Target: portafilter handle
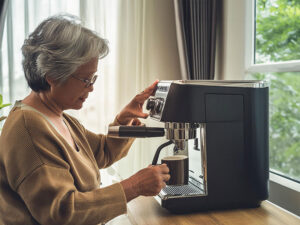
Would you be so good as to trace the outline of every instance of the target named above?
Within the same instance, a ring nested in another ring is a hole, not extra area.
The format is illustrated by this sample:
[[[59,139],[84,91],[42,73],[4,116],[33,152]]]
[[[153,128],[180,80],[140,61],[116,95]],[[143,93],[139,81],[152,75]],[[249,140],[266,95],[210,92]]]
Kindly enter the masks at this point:
[[[108,130],[108,135],[110,136],[125,137],[134,137],[138,138],[153,137],[160,137],[165,135],[165,133],[164,128],[155,127],[137,126],[110,126]],[[163,148],[173,143],[173,142],[174,141],[170,140],[169,141],[159,146],[156,152],[152,161],[152,165],[156,165],[161,151]]]
[[[108,128],[108,134],[109,136],[126,137],[145,138],[146,137],[161,137],[165,135],[165,133],[164,128],[156,127],[136,126],[127,126],[121,125],[123,126],[112,126]]]

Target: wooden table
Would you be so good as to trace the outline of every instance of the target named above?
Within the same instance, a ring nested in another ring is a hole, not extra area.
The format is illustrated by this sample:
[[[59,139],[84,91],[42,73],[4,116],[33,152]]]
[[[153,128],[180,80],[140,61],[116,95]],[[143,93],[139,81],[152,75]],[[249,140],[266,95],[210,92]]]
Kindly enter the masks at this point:
[[[261,206],[261,207],[253,209],[226,210],[222,211],[214,211],[185,214],[180,215],[171,213],[167,210],[161,207],[159,203],[152,197],[139,197],[128,203],[128,215],[129,219],[133,225],[162,225],[160,224],[169,225],[223,225],[300,225],[300,218],[293,215],[272,204],[268,201],[264,201]]]

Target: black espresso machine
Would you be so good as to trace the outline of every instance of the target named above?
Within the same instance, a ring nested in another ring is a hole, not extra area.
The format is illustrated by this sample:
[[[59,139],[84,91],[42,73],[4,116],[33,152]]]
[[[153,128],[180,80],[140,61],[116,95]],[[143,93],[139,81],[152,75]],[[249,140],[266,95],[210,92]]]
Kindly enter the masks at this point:
[[[158,150],[158,154],[161,149],[172,142],[174,146],[174,155],[183,152],[189,157],[189,181],[187,185],[172,186],[168,185],[160,191],[161,206],[171,211],[180,213],[216,209],[224,209],[258,207],[262,201],[268,198],[269,161],[268,130],[268,83],[264,81],[220,81],[198,80],[179,80],[177,81],[159,81],[154,97],[148,99],[147,108],[150,112],[150,117],[164,123],[164,133],[158,128],[144,128],[144,135],[134,131],[134,135],[122,135],[141,137],[166,136],[170,141]],[[154,160],[154,165],[158,158],[157,153]],[[113,131],[108,133],[115,133],[115,127]]]

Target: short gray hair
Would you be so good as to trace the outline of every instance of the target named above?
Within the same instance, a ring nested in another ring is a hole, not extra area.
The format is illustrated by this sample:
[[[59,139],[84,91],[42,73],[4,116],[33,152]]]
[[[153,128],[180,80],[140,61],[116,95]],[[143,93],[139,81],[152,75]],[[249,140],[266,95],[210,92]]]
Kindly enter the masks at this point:
[[[106,56],[109,50],[107,40],[100,37],[94,32],[82,26],[79,18],[72,15],[64,14],[66,15],[58,15],[50,17],[45,20],[29,35],[28,39],[25,39],[22,49],[23,57],[23,67],[26,79],[30,88],[36,92],[48,90],[50,87],[46,80],[46,76],[61,83],[67,80],[70,75],[76,71],[78,67],[88,62],[94,57],[102,58]]]

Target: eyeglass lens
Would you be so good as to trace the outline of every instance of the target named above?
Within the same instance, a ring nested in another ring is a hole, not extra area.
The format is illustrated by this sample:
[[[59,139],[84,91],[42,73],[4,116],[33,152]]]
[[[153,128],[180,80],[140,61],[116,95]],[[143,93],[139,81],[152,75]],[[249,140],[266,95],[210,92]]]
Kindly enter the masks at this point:
[[[93,85],[97,79],[97,75],[94,75],[90,81],[91,82],[87,83],[86,87],[89,87]]]

